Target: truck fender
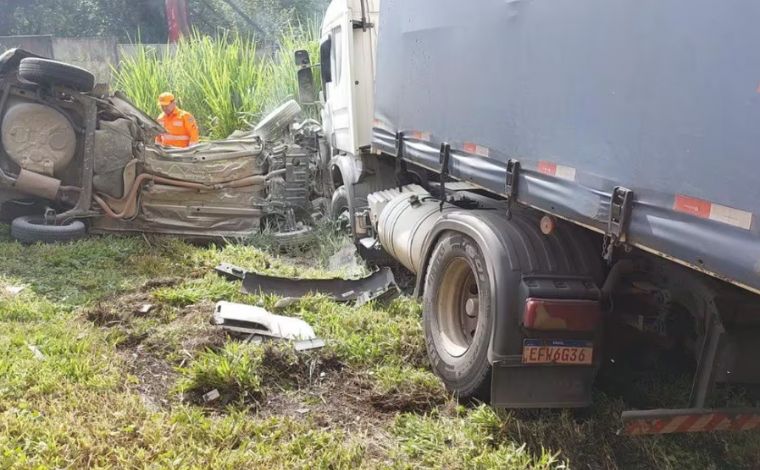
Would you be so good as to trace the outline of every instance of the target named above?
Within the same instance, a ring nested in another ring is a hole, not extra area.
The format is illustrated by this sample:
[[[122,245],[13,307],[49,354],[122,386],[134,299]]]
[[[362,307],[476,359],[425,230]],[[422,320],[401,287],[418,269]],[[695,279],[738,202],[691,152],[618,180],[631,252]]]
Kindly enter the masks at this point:
[[[361,158],[350,154],[340,154],[332,158],[330,162],[330,168],[334,186],[336,188],[344,184],[350,192],[353,185],[360,181],[363,171],[364,166]]]
[[[519,326],[522,309],[517,293],[524,273],[539,273],[576,276],[580,274],[588,275],[598,283],[603,279],[598,247],[595,251],[591,240],[584,231],[570,224],[560,224],[552,235],[546,236],[541,233],[539,227],[540,214],[533,211],[515,211],[511,221],[504,212],[488,210],[459,210],[447,214],[441,218],[428,235],[423,245],[424,260],[416,281],[415,296],[422,296],[429,260],[438,241],[444,232],[453,231],[466,235],[474,240],[488,262],[487,271],[489,276],[493,298],[492,304],[494,323],[488,357],[491,364],[506,357],[521,354],[522,336]]]

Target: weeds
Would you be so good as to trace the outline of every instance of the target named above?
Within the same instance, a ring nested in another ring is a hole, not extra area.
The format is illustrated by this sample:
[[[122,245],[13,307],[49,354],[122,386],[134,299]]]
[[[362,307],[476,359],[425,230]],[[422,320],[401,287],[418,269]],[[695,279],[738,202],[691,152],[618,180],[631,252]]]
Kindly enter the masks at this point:
[[[297,97],[296,68],[293,55],[296,49],[307,49],[313,54],[317,52],[319,28],[315,21],[304,25],[291,25],[282,32],[277,51],[272,58],[259,52],[254,38],[237,33],[225,33],[213,38],[196,32],[179,42],[174,53],[160,54],[149,46],[137,44],[135,56],[124,58],[118,70],[114,70],[115,86],[125,92],[137,107],[158,115],[157,98],[162,91],[172,91],[177,97],[180,106],[193,114],[198,121],[203,135],[213,139],[224,139],[235,130],[249,128],[251,122],[255,122],[286,99]],[[306,109],[313,115],[314,110]]]
[[[631,438],[617,435],[620,412],[631,406],[628,396],[664,407],[683,399],[682,389],[622,372],[614,384],[596,389],[593,408],[583,411],[532,411],[498,412],[486,406],[460,408],[444,390],[427,365],[418,301],[406,298],[356,308],[321,297],[303,298],[277,312],[305,319],[328,344],[323,350],[296,354],[289,343],[241,344],[209,324],[214,301],[221,299],[257,304],[273,310],[277,297],[241,294],[239,282],[228,282],[210,271],[222,260],[264,273],[318,277],[335,274],[312,250],[311,260],[295,262],[279,253],[238,245],[197,247],[167,238],[96,237],[71,244],[24,247],[8,240],[7,227],[0,227],[0,450],[0,468],[168,467],[191,468],[668,468],[753,468],[757,463],[760,433],[710,434]],[[224,395],[218,404],[204,404],[200,396],[215,388]],[[747,406],[746,397],[726,390],[726,400],[736,406]],[[154,306],[144,314],[138,308],[145,303]]]

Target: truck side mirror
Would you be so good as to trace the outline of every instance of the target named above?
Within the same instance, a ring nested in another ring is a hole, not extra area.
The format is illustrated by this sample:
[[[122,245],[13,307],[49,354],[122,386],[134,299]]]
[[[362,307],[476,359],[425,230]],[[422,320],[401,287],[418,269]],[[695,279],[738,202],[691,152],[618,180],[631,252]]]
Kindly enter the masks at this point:
[[[309,53],[305,50],[297,50],[295,53],[295,62],[298,69],[297,76],[299,91],[299,96],[301,104],[311,104],[316,102],[317,100],[314,84],[314,80]]]

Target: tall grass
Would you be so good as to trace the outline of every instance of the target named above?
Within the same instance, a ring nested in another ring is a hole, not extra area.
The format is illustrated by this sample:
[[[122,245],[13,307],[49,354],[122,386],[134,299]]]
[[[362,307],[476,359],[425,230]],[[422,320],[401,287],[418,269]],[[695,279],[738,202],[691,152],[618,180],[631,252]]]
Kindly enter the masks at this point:
[[[320,23],[314,20],[305,24],[291,25],[281,33],[278,43],[278,48],[271,63],[271,88],[266,107],[270,110],[283,101],[290,98],[298,99],[298,90],[297,71],[294,60],[296,50],[304,49],[308,51],[313,63],[319,60]],[[315,68],[314,72],[316,90],[322,89],[320,75]],[[309,107],[305,107],[305,111],[309,114],[314,114],[314,110]]]
[[[134,55],[123,59],[118,70],[114,70],[115,86],[126,93],[136,105],[150,114],[159,114],[156,98],[162,91],[172,91],[177,97],[179,106],[193,114],[199,123],[203,135],[212,139],[224,138],[237,129],[243,129],[287,98],[298,97],[294,52],[298,49],[308,49],[314,58],[318,50],[319,28],[317,21],[303,25],[292,25],[284,30],[274,53],[270,55],[259,52],[254,38],[234,33],[224,33],[215,37],[205,36],[196,32],[179,42],[174,52],[161,55],[149,46],[138,44]]]

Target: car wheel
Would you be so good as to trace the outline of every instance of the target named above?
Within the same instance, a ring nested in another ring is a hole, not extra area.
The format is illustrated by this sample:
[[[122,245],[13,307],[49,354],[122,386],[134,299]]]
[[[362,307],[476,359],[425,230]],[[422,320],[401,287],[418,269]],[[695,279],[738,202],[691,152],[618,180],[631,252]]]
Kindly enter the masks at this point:
[[[81,239],[86,236],[86,225],[80,220],[73,220],[61,225],[46,225],[43,216],[22,216],[13,220],[11,224],[11,236],[18,241],[25,244],[30,244],[39,242],[44,243],[51,243],[71,241]]]
[[[80,92],[90,92],[94,87],[95,79],[93,74],[88,71],[78,67],[53,60],[38,58],[26,58],[20,61],[18,72],[19,76],[23,79],[38,84],[51,86],[56,85],[70,88]]]
[[[351,233],[350,207],[347,189],[345,186],[339,186],[333,193],[330,204],[329,215],[331,221],[333,221],[341,232],[347,233]]]
[[[492,296],[490,280],[486,267],[486,260],[476,243],[469,237],[456,233],[446,233],[438,243],[433,252],[427,272],[423,301],[423,324],[428,355],[434,371],[440,376],[448,390],[465,400],[474,399],[488,401],[490,394],[490,384],[491,366],[488,360],[488,350],[493,327]]]
[[[265,141],[273,141],[286,130],[288,127],[302,112],[301,106],[295,100],[289,100],[281,105],[263,118],[256,126],[253,133]]]

